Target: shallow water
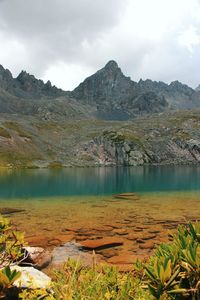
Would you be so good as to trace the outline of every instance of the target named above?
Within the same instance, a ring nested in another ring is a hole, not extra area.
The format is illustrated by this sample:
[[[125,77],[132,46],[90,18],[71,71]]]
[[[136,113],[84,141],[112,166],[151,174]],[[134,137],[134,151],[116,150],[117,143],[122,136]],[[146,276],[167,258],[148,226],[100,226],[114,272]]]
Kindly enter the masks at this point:
[[[128,264],[133,255],[136,257],[150,254],[154,245],[168,240],[169,231],[174,230],[178,224],[199,219],[200,205],[200,169],[192,167],[163,167],[161,168],[121,168],[75,169],[56,171],[40,170],[30,171],[9,172],[0,176],[0,208],[16,208],[22,211],[8,215],[17,228],[25,232],[27,239],[31,245],[47,247],[51,249],[63,243],[73,240],[80,242],[87,240],[107,237],[111,238],[115,237],[124,242],[122,247],[98,251],[100,259],[112,263]],[[131,192],[136,193],[137,197],[131,197],[127,199],[118,199],[113,195],[123,192]]]

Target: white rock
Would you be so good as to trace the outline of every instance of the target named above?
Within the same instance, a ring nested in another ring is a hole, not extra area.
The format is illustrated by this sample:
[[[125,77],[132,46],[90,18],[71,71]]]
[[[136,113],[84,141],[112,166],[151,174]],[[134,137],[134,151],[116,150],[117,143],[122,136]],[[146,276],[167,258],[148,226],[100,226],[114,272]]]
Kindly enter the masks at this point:
[[[38,256],[40,256],[44,251],[45,250],[41,247],[36,247],[26,246],[28,247],[24,247],[24,249],[27,253],[28,251],[28,256],[31,260],[35,261],[34,260],[38,258]]]
[[[36,289],[43,288],[41,289],[46,289],[50,288],[51,282],[51,278],[42,272],[32,267],[27,267],[13,266],[12,265],[11,270],[15,270],[21,272],[21,276],[14,282],[14,286],[21,288],[27,288]]]

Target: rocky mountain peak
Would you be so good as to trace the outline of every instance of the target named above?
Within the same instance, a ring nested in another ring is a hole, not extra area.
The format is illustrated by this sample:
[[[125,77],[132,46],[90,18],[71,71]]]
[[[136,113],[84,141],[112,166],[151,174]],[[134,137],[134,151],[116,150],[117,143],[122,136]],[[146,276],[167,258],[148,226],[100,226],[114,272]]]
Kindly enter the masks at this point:
[[[1,64],[0,67],[0,88],[2,88],[6,90],[8,90],[8,89],[13,87],[14,83],[14,80],[11,73],[8,69],[5,69]]]
[[[77,99],[85,102],[86,103],[95,103],[99,104],[111,102],[115,102],[122,100],[122,98],[129,96],[131,88],[133,87],[134,83],[130,78],[125,76],[122,72],[117,63],[113,60],[111,60],[104,67],[88,78],[83,82],[72,92],[72,96]]]
[[[196,88],[195,90],[198,92],[200,92],[200,83]]]
[[[111,60],[105,65],[104,69],[114,71],[118,69],[119,69],[117,62],[113,60]]]

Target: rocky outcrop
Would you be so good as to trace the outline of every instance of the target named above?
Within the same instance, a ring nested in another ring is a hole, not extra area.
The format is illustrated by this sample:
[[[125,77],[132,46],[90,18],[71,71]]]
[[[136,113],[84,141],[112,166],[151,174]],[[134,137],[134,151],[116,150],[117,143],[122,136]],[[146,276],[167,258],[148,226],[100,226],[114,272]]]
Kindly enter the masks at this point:
[[[45,83],[41,80],[36,79],[33,75],[28,74],[27,72],[23,71],[19,74],[17,78],[13,78],[12,74],[11,73],[8,69],[4,69],[4,68],[1,64],[0,67],[0,88],[12,95],[18,97],[23,98],[27,100],[30,99],[47,97],[48,98],[53,98],[61,96],[65,94],[65,92],[60,89],[59,89],[54,86],[52,86],[50,81],[47,81],[47,83]]]
[[[103,135],[99,136],[89,143],[89,145],[85,145],[82,154],[83,156],[83,152],[88,153],[95,159],[99,165],[119,165],[130,166],[143,165],[151,162],[152,158],[150,153],[149,153],[144,149],[143,145],[139,139],[133,135],[126,135],[122,133],[114,131],[104,131]]]
[[[41,80],[36,79],[33,75],[28,74],[26,71],[22,71],[15,80],[16,80],[17,83],[20,89],[26,93],[24,94],[31,98],[33,98],[38,97],[36,98],[46,97],[53,98],[58,97],[64,95],[64,91],[53,86],[52,85],[50,81],[47,81],[47,83],[45,83]]]

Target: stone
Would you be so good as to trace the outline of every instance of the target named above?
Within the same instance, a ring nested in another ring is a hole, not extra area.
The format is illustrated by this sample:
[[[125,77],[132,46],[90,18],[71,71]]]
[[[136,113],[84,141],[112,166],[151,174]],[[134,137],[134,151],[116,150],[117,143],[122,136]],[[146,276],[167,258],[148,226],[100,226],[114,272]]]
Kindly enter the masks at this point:
[[[45,251],[44,248],[40,247],[34,247],[26,246],[28,247],[24,247],[23,250],[24,252],[25,250],[25,254],[23,255],[27,256],[26,262],[27,260],[28,262],[28,260],[32,262],[34,262],[37,258],[39,256]]]
[[[121,235],[127,235],[128,233],[126,229],[115,229],[112,231],[116,234]]]
[[[25,212],[25,210],[24,209],[10,208],[6,207],[4,208],[0,208],[0,214],[4,215],[8,215],[18,213]]]
[[[21,274],[21,276],[15,281],[13,285],[19,288],[38,289],[46,289],[50,288],[51,284],[51,278],[42,272],[32,267],[25,267],[17,266],[13,266],[12,265],[11,270],[15,270],[20,272]]]
[[[118,194],[114,196],[115,199],[119,199],[130,200],[139,200],[139,196],[137,194],[133,193],[121,193],[123,194]]]
[[[106,262],[117,265],[120,264],[120,265],[127,264],[131,264],[135,261],[134,254],[128,251],[126,252],[120,252],[119,255],[114,256],[106,260],[108,261]]]
[[[126,238],[129,240],[136,240],[140,237],[139,236],[138,234],[130,233],[129,234]]]
[[[143,244],[140,244],[139,247],[141,249],[153,249],[155,245],[155,242],[152,241],[148,241]]]
[[[46,237],[42,235],[35,235],[33,236],[28,236],[27,235],[26,240],[30,246],[39,247],[46,248],[47,244],[48,244],[48,240],[47,237]]]
[[[86,252],[82,251],[82,245],[74,242],[68,242],[62,246],[58,247],[55,248],[52,253],[52,259],[51,266],[54,267],[60,266],[64,264],[68,259],[79,260],[85,264],[86,265],[91,265],[93,261],[93,255]],[[98,257],[99,256],[95,255],[95,258],[98,259]]]
[[[34,267],[40,270],[41,270],[45,268],[51,263],[52,257],[50,251],[43,249],[45,248],[39,247],[32,247],[28,246],[23,248],[24,252],[25,250],[25,258],[22,262],[22,265],[30,264],[34,265]]]
[[[104,238],[93,240],[87,240],[83,242],[80,243],[83,248],[83,249],[90,250],[98,250],[110,248],[119,246],[123,245],[123,240],[113,237],[104,237]]]

